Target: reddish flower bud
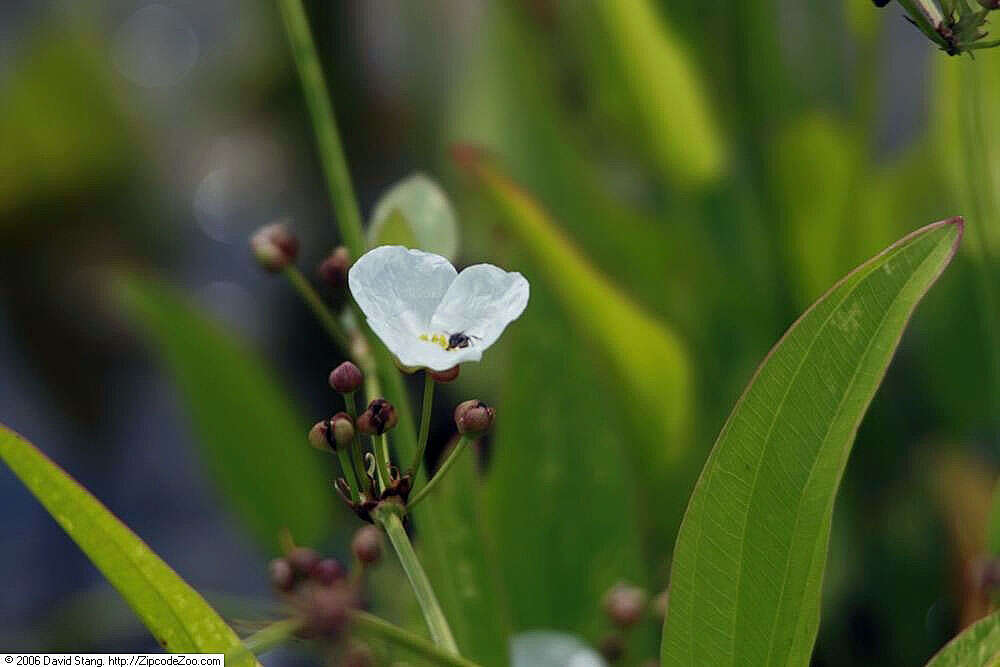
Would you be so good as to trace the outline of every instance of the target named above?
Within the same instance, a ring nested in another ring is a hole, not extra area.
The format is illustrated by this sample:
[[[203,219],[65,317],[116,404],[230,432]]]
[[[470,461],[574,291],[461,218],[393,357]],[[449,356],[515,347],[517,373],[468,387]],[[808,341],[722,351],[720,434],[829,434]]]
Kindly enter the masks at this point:
[[[319,555],[315,550],[305,547],[297,547],[288,552],[287,559],[296,573],[303,576],[310,576],[313,569],[320,559]]]
[[[297,257],[299,246],[299,241],[288,229],[284,224],[276,223],[260,228],[251,238],[250,243],[253,255],[259,264],[265,269],[272,272],[280,271],[293,263]]]
[[[308,635],[334,635],[344,627],[350,610],[358,606],[357,597],[347,585],[338,585],[313,587],[310,591],[303,610],[306,621],[305,629]]]
[[[460,370],[460,366],[456,365],[450,369],[443,371],[436,371],[428,370],[428,371],[435,382],[442,383],[448,383],[453,381],[458,378]]]
[[[269,576],[272,586],[277,590],[283,592],[288,592],[293,588],[295,581],[295,572],[292,566],[288,560],[284,558],[276,558],[269,563]]]
[[[619,627],[624,628],[630,627],[640,620],[644,612],[647,601],[647,595],[645,591],[637,587],[622,583],[618,583],[605,594],[603,602],[604,610],[612,622]]]
[[[367,525],[360,528],[355,534],[351,546],[352,551],[359,561],[367,566],[373,565],[380,559],[381,553],[381,539],[379,531],[375,526]]]
[[[341,288],[347,284],[347,276],[351,263],[350,255],[348,250],[345,246],[341,246],[334,249],[331,254],[324,259],[320,264],[317,270],[319,276],[322,281],[334,288]]]
[[[349,361],[345,361],[335,368],[329,375],[329,385],[336,391],[342,394],[351,394],[358,390],[363,384],[363,375],[360,369],[353,363]]]
[[[464,435],[477,435],[485,432],[492,426],[496,414],[495,409],[478,400],[468,400],[458,405],[453,413],[458,432]]]
[[[336,559],[330,558],[325,558],[318,561],[313,568],[311,572],[311,577],[321,585],[328,586],[344,578],[346,573],[342,565]]]
[[[310,430],[308,436],[308,440],[311,446],[322,451],[335,452],[333,437],[330,420],[323,420],[315,424]]]
[[[372,401],[364,412],[357,418],[356,425],[358,431],[367,435],[379,435],[395,427],[398,421],[398,417],[394,406],[383,398],[377,398]]]

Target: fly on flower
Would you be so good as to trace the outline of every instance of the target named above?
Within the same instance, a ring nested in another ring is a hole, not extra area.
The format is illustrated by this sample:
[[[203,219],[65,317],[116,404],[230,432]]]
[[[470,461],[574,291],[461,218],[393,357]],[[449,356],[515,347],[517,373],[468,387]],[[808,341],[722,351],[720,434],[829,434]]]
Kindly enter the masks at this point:
[[[471,266],[458,273],[448,260],[441,256],[398,246],[381,246],[365,254],[350,269],[348,279],[350,290],[372,329],[404,366],[442,371],[464,362],[479,361],[483,352],[497,340],[507,326],[521,315],[529,299],[529,283],[520,273],[508,272],[487,263]]]

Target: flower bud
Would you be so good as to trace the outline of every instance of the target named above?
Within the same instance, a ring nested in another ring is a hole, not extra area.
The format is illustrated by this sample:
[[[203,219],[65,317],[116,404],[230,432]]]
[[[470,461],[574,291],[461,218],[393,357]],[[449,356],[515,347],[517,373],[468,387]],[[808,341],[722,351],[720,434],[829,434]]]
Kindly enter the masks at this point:
[[[333,250],[331,254],[324,259],[320,264],[317,271],[320,278],[323,282],[334,288],[340,289],[347,284],[347,275],[351,263],[349,251],[345,246],[339,246]]]
[[[292,566],[288,560],[284,558],[276,558],[269,563],[269,576],[272,586],[277,590],[283,592],[288,592],[293,588],[295,581],[295,572]]]
[[[299,241],[288,229],[284,224],[278,223],[262,227],[251,238],[250,243],[253,255],[259,264],[265,269],[272,272],[280,271],[293,263],[297,257],[299,246]]]
[[[335,368],[329,375],[329,385],[336,391],[342,394],[351,394],[358,390],[363,384],[363,375],[360,369],[353,363],[349,361],[345,361]]]
[[[381,555],[381,541],[379,531],[375,526],[367,525],[359,529],[354,535],[351,546],[352,551],[359,561],[364,565],[369,566],[375,564],[379,559]]]
[[[309,592],[309,596],[305,603],[304,612],[307,633],[312,636],[321,635],[333,635],[343,628],[350,610],[358,606],[358,601],[355,594],[345,585],[315,587]]]
[[[394,406],[384,399],[378,398],[371,401],[368,407],[358,418],[356,424],[358,431],[367,435],[379,435],[395,427],[398,421],[398,417]]]
[[[458,405],[453,413],[458,432],[464,435],[478,435],[488,430],[494,422],[495,416],[495,409],[478,400],[468,400]]]
[[[434,381],[440,383],[448,383],[453,381],[458,378],[461,366],[457,365],[450,369],[443,371],[434,371],[428,370],[428,372]]]
[[[318,561],[314,566],[311,572],[311,577],[322,585],[328,586],[339,580],[343,579],[346,574],[344,568],[336,559],[330,558],[325,558]]]
[[[296,547],[289,552],[287,556],[287,560],[290,564],[296,573],[305,576],[309,576],[315,566],[320,561],[320,556],[315,550],[305,547]]]
[[[618,583],[605,594],[603,602],[604,610],[612,622],[621,629],[630,627],[640,620],[646,607],[647,595],[645,591],[639,588],[622,583]]]
[[[322,420],[314,425],[310,430],[308,436],[308,440],[311,446],[322,451],[335,452],[333,437],[331,430],[330,420]]]

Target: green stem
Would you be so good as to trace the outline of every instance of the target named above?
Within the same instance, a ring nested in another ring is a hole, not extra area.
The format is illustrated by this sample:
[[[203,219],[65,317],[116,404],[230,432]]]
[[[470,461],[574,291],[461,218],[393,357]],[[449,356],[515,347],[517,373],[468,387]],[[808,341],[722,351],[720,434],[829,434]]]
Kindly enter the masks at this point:
[[[283,270],[286,277],[315,315],[321,324],[335,342],[344,349],[350,350],[350,339],[334,314],[323,301],[321,297],[297,267],[291,265]]]
[[[388,488],[391,478],[389,474],[388,461],[388,450],[387,435],[384,433],[377,436],[372,436],[372,448],[375,457],[377,474],[382,489],[384,490]]]
[[[415,477],[422,463],[428,440],[433,400],[435,386],[435,382],[430,372],[425,370],[423,401],[422,405],[421,418],[417,443],[417,450],[413,460],[407,472]]]
[[[352,502],[357,503],[359,500],[359,494],[362,490],[355,466],[352,461],[351,453],[342,447],[338,447],[337,453],[345,478],[350,486],[350,492]]]
[[[434,643],[438,646],[458,656],[458,649],[450,629],[429,581],[413,549],[396,509],[382,503],[375,511],[375,519],[385,531],[397,554],[416,596]]]
[[[278,621],[271,624],[244,639],[241,646],[234,649],[232,653],[225,656],[230,660],[237,657],[244,651],[259,655],[267,652],[291,640],[302,627],[304,622],[301,618],[296,617]]]
[[[426,659],[437,665],[443,665],[455,667],[479,667],[476,663],[457,655],[442,650],[437,646],[382,619],[363,611],[356,611],[351,613],[350,618],[353,628],[361,633],[374,638],[379,638],[408,650],[415,655]]]
[[[366,250],[359,207],[356,199],[338,131],[331,100],[301,0],[277,0],[284,21],[294,60],[300,77],[304,95],[314,128],[331,202],[342,239],[354,259],[359,258]]]
[[[474,439],[464,434],[438,469],[433,477],[407,501],[407,511],[411,511],[418,503],[426,497],[439,481],[448,471],[467,447]]]
[[[356,429],[351,446],[351,454],[359,485],[359,492],[361,483],[368,480],[366,469],[362,457],[360,436]],[[344,400],[346,411],[353,421],[356,423],[357,419],[357,412],[354,392],[347,394],[341,394]],[[369,489],[373,496],[375,496],[375,489]]]
[[[989,389],[989,409],[994,418],[991,428],[997,426],[997,418],[1000,414],[1000,337],[1000,324],[998,320],[998,302],[991,274],[994,269],[990,249],[990,241],[985,231],[988,226],[996,223],[996,206],[992,186],[991,164],[982,116],[982,98],[976,65],[973,60],[962,67],[962,81],[969,94],[967,107],[959,109],[964,154],[962,162],[966,170],[965,178],[969,188],[969,199],[974,219],[968,226],[975,248],[977,271],[979,278],[982,303],[984,330],[988,344],[989,363],[987,369],[988,375],[986,385]]]

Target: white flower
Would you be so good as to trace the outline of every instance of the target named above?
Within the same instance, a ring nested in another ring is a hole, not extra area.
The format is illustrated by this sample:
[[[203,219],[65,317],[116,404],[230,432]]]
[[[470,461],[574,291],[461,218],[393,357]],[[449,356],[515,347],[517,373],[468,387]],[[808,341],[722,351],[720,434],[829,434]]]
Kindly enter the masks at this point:
[[[520,273],[507,272],[487,263],[471,266],[458,273],[448,260],[441,256],[400,246],[382,246],[369,251],[351,267],[348,277],[350,290],[372,329],[404,366],[444,371],[464,362],[479,361],[483,352],[495,342],[509,323],[518,318],[525,308],[529,298],[529,283]]]

